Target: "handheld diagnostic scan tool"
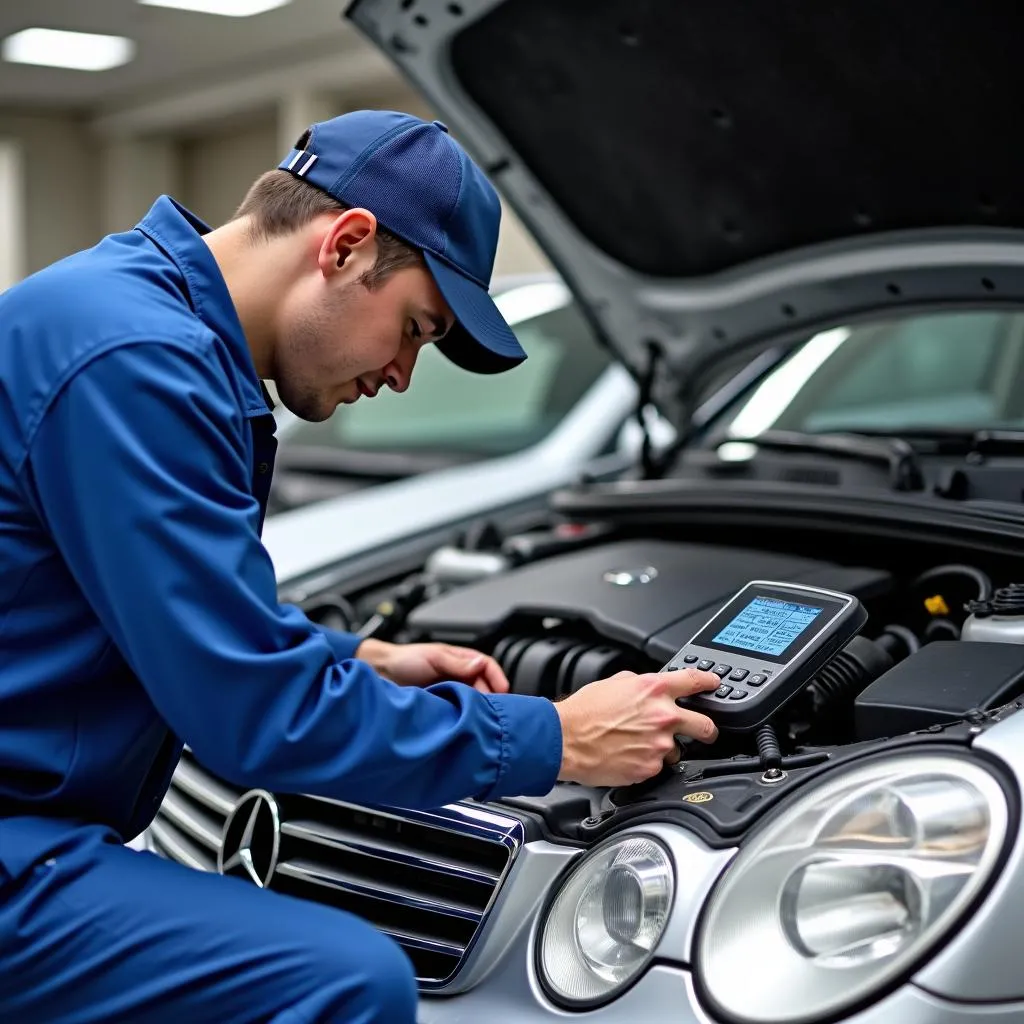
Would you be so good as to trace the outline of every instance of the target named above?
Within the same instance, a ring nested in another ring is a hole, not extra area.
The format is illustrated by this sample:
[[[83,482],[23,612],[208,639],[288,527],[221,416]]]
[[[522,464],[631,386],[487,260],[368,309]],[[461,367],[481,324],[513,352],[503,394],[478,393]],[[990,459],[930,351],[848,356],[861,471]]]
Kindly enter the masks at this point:
[[[803,689],[815,675],[867,622],[867,612],[854,596],[808,586],[755,580],[747,584],[710,619],[666,664],[662,671],[692,667],[716,673],[723,682],[717,691],[678,699],[677,704],[710,715],[721,728],[739,731],[754,730]]]

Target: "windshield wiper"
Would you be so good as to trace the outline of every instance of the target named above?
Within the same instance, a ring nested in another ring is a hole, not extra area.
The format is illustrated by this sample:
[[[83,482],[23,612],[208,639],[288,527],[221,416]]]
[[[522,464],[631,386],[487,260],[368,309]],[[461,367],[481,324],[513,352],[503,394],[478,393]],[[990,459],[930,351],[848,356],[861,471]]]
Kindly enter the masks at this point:
[[[850,433],[833,433],[813,434],[794,431],[768,430],[752,437],[730,437],[721,443],[745,443],[773,451],[800,453],[820,454],[882,464],[888,467],[891,487],[898,491],[918,491],[924,489],[924,480],[914,448],[905,440],[899,437],[880,436],[876,438]]]
[[[873,438],[898,438],[911,442],[927,442],[931,454],[967,454],[973,452],[984,454],[1024,455],[1024,430],[993,428],[909,427],[905,428],[853,428],[843,432]]]

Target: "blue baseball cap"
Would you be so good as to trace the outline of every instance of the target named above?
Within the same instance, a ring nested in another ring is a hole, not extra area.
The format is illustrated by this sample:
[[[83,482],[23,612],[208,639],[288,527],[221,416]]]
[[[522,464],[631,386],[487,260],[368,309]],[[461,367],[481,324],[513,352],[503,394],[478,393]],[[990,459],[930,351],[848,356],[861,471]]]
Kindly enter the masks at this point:
[[[437,346],[454,363],[474,373],[496,373],[512,369],[527,356],[488,293],[497,245],[501,211],[497,192],[440,121],[428,122],[405,113],[364,109],[312,125],[300,148],[293,149],[278,166],[322,190],[346,206],[369,209],[385,229],[422,252],[426,265],[455,317],[455,325]]]

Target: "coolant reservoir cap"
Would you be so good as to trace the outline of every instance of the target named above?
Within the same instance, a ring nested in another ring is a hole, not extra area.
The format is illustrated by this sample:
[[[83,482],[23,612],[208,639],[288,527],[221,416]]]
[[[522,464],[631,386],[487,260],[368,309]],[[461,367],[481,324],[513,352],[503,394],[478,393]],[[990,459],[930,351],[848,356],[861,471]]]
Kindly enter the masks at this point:
[[[1024,616],[1024,584],[1014,583],[1002,588],[997,589],[991,599],[983,601],[979,600],[971,601],[966,604],[965,610],[979,618],[983,618],[991,616],[1002,617]]]

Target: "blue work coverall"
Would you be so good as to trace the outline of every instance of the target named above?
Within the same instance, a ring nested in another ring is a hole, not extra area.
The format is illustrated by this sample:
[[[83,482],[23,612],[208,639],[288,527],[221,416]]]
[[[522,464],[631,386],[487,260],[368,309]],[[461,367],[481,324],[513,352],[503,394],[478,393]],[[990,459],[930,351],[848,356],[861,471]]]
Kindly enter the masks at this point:
[[[13,1022],[384,1021],[413,1021],[415,993],[410,963],[397,945],[360,920],[336,910],[260,890],[244,881],[199,872],[122,846],[152,821],[185,741],[204,765],[237,785],[411,807],[436,806],[455,799],[545,792],[554,784],[561,758],[561,732],[552,704],[532,697],[482,694],[454,682],[421,690],[394,686],[354,657],[357,638],[313,626],[298,609],[278,605],[273,567],[260,539],[276,444],[270,410],[222,275],[201,235],[209,229],[168,197],[161,197],[139,225],[35,274],[0,296],[0,1020]]]

